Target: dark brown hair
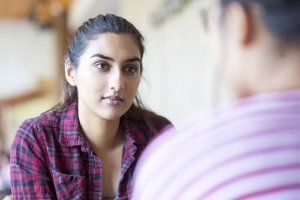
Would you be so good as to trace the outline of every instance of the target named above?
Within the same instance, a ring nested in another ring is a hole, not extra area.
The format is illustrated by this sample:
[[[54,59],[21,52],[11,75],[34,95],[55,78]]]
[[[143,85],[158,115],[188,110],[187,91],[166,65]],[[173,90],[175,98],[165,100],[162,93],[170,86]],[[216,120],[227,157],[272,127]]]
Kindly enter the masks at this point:
[[[294,44],[299,45],[300,43],[300,0],[220,0],[223,8],[226,8],[229,4],[234,3],[238,3],[247,8],[251,8],[251,6],[255,5],[259,5],[263,11],[262,20],[271,33],[275,36],[281,41],[285,44]]]

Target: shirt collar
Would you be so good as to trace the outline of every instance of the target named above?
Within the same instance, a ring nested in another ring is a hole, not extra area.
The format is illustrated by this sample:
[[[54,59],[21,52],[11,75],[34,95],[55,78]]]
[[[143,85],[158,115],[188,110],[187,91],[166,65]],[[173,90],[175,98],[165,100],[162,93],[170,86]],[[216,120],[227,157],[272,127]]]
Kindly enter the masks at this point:
[[[60,128],[60,137],[59,139],[61,143],[66,145],[69,146],[73,146],[82,145],[85,143],[85,139],[83,137],[81,133],[81,129],[79,124],[77,108],[77,101],[74,101],[62,111],[61,117]]]
[[[60,137],[59,139],[62,144],[69,146],[73,146],[82,145],[86,143],[85,139],[81,133],[81,129],[78,118],[78,104],[76,100],[68,106],[63,110],[61,115],[60,130]],[[122,117],[120,126],[123,134],[124,134],[124,140],[129,146],[129,143],[136,144],[146,144],[149,139],[146,135],[149,135],[149,129],[144,122],[140,121],[136,121],[131,119],[127,119],[126,115]]]
[[[125,141],[130,140],[133,142],[131,143],[140,144],[145,144],[147,143],[149,139],[147,136],[148,134],[150,137],[149,131],[151,130],[146,125],[145,123],[141,121],[137,121],[130,119],[127,118],[126,115],[122,117],[120,126],[121,126],[122,133],[124,134]]]

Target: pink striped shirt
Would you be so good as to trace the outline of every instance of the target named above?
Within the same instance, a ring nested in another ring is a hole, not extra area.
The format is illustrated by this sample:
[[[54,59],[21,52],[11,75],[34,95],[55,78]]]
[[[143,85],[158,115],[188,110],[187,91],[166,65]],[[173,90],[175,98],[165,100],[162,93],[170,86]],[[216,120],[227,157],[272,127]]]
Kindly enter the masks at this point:
[[[241,100],[229,108],[218,110],[205,120],[199,120],[182,127],[177,131],[171,130],[162,135],[149,146],[141,158],[135,173],[134,182],[133,200],[177,200],[241,200],[245,199],[274,200],[300,200],[300,89],[281,92],[260,94]]]

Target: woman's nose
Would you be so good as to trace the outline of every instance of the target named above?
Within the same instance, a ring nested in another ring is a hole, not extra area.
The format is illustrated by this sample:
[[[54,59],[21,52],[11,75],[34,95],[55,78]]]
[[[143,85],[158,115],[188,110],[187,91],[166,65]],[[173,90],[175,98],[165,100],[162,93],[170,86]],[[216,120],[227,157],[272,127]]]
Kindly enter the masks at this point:
[[[120,70],[116,70],[112,72],[110,76],[109,86],[111,90],[117,91],[121,91],[124,90],[125,85],[124,83],[124,79],[121,71]]]

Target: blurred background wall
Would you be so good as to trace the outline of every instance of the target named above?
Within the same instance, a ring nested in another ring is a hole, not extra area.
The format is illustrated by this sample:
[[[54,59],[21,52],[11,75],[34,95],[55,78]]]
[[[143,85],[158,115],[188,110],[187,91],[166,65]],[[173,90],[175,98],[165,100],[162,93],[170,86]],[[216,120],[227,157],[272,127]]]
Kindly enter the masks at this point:
[[[176,124],[181,122],[193,116],[197,113],[209,110],[217,101],[217,94],[215,78],[215,69],[210,58],[210,49],[208,45],[208,38],[203,30],[200,18],[200,7],[208,1],[201,0],[170,1],[154,0],[149,1],[133,0],[122,0],[120,14],[135,24],[141,31],[144,35],[146,40],[146,53],[144,61],[145,69],[145,77],[148,82],[142,86],[142,93],[147,104],[156,111],[166,116]]]
[[[200,18],[200,8],[211,0],[64,0],[0,0],[0,144],[0,148],[7,153],[17,128],[24,119],[34,116],[49,109],[57,102],[60,80],[63,75],[63,53],[70,37],[82,22],[98,14],[112,13],[123,16],[133,23],[142,33],[145,37],[146,53],[144,59],[144,80],[140,88],[141,95],[147,106],[170,119],[173,123],[177,125],[194,116],[208,111],[217,104],[222,102],[217,70],[214,66],[208,37],[203,29]]]

